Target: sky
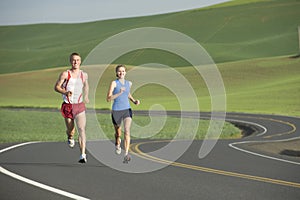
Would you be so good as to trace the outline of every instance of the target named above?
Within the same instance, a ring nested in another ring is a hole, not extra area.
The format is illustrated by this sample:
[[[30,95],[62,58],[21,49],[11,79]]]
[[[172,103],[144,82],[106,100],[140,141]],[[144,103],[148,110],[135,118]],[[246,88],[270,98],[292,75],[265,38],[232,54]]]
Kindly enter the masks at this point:
[[[173,12],[187,10],[204,7],[228,1],[229,0],[0,0],[0,25],[17,25],[26,24],[49,23],[76,23],[120,18],[152,15]]]

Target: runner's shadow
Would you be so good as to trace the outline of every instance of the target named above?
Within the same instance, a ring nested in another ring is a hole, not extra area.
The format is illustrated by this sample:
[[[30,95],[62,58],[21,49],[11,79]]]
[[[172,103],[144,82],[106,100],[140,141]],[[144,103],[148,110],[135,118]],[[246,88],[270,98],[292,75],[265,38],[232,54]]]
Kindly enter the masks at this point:
[[[296,157],[300,157],[300,151],[292,150],[284,149],[286,150],[281,151],[280,154],[283,155],[291,156]]]

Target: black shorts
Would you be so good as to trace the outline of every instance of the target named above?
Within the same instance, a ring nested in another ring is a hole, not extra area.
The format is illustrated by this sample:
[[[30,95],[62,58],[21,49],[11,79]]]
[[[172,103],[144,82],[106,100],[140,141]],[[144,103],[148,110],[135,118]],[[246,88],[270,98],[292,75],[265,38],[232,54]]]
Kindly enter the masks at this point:
[[[119,126],[121,125],[122,121],[123,120],[128,117],[132,118],[132,111],[129,107],[129,109],[123,110],[119,110],[117,111],[113,110],[111,115],[113,124]]]

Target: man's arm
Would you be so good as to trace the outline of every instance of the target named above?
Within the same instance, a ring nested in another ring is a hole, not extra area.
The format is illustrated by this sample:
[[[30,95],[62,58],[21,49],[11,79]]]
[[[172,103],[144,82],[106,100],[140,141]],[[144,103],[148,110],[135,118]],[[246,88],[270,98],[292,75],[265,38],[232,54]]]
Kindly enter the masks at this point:
[[[89,103],[89,96],[88,98],[89,94],[89,90],[88,77],[87,73],[85,73],[85,78],[83,90],[84,94],[84,101],[85,103]]]
[[[64,82],[67,78],[68,74],[67,76],[67,72],[62,72],[59,77],[55,84],[54,89],[56,92],[67,95],[68,96],[69,96],[72,94],[69,90],[69,92],[64,88],[62,86]]]

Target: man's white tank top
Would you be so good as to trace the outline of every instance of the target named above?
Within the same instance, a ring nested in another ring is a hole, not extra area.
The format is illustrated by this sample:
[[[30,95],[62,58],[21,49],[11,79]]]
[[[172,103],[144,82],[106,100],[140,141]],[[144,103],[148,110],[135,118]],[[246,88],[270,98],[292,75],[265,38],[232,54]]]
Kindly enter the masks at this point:
[[[63,83],[63,88],[67,89],[65,90],[67,91],[71,91],[72,93],[73,94],[69,97],[63,94],[63,100],[65,103],[69,103],[74,104],[80,103],[84,100],[82,100],[83,82],[83,73],[80,69],[80,76],[76,77],[78,78],[73,78],[71,75],[71,73],[68,69],[68,76],[67,80]]]

